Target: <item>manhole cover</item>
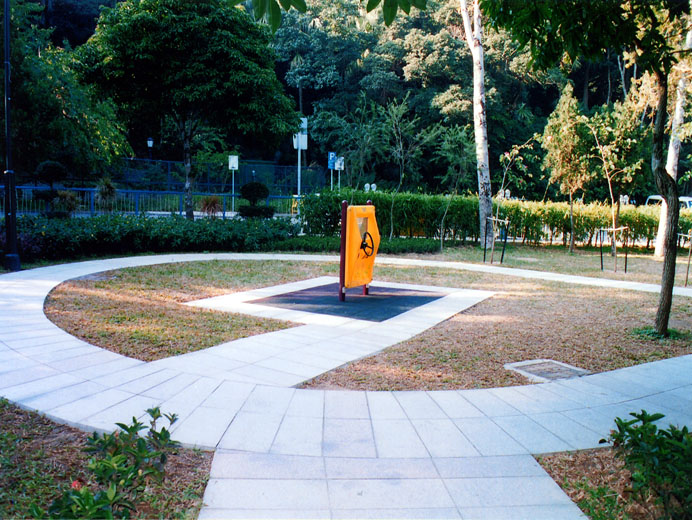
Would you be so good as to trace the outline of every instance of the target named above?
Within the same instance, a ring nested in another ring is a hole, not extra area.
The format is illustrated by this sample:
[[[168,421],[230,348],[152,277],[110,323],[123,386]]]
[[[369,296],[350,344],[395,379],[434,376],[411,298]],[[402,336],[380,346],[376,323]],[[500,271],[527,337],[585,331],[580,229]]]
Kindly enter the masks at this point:
[[[539,359],[506,364],[503,366],[509,370],[513,370],[530,379],[537,382],[545,382],[560,379],[565,379],[583,376],[589,373],[588,371],[571,365],[553,360],[543,359]]]

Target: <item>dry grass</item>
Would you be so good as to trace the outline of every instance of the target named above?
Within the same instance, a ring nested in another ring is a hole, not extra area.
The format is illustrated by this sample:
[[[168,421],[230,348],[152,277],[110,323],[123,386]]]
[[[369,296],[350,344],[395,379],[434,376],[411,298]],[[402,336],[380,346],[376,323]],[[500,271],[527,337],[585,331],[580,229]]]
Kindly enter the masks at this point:
[[[30,518],[29,509],[32,502],[45,510],[75,479],[89,484],[89,476],[85,471],[90,457],[82,451],[89,434],[68,426],[57,424],[38,414],[22,410],[0,399],[0,498],[0,518]],[[136,506],[137,512],[135,518],[196,518],[202,504],[202,498],[211,466],[213,453],[179,448],[169,459],[166,466],[166,479],[161,483],[153,483]]]
[[[635,334],[633,330],[652,325],[657,306],[657,295],[630,291],[614,290],[437,269],[417,269],[380,267],[376,279],[498,291],[495,296],[407,341],[389,348],[380,353],[322,375],[307,383],[304,387],[385,390],[480,388],[524,384],[528,381],[521,376],[504,368],[505,363],[542,358],[554,359],[596,372],[604,371],[649,361],[691,353],[692,301],[677,297],[673,306],[671,326],[683,332],[679,339],[657,340]]]
[[[320,275],[329,270],[323,266],[305,266],[292,263],[240,262],[211,261],[188,264],[170,264],[119,270],[63,283],[51,292],[45,303],[45,312],[50,320],[71,334],[100,347],[143,361],[150,361],[210,347],[228,341],[291,327],[291,323],[208,310],[180,305],[187,301]]]
[[[508,244],[503,267],[509,267],[576,275],[660,284],[662,271],[662,259],[654,258],[652,250],[638,249],[628,251],[628,273],[624,272],[625,258],[623,249],[618,247],[618,271],[614,272],[614,260],[605,249],[603,257],[604,269],[601,271],[601,258],[598,248],[579,248],[571,255],[563,246],[524,246]],[[478,263],[483,263],[483,250],[475,246],[460,246],[462,247],[445,248],[443,252],[433,255],[402,255],[402,257]],[[687,268],[688,248],[678,249],[676,276],[676,285],[683,286]],[[501,244],[495,253],[493,265],[500,265]],[[490,251],[488,251],[486,264],[490,264]]]
[[[570,497],[575,503],[583,505],[585,501],[595,504],[589,493],[589,489],[605,488],[617,503],[630,520],[649,520],[659,517],[663,512],[650,501],[646,503],[633,502],[631,489],[631,474],[624,466],[623,462],[615,457],[614,452],[611,448],[598,449],[554,454],[537,457],[538,461],[550,475]],[[604,516],[601,518],[625,518],[620,516]]]

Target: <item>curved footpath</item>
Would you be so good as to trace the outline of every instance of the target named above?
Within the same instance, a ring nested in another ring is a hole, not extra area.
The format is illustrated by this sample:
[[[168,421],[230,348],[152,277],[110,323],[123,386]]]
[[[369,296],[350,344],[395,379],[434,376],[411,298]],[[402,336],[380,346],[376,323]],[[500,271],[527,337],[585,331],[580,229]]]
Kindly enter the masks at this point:
[[[584,518],[578,509],[534,460],[532,454],[596,447],[612,426],[614,418],[643,409],[662,412],[671,423],[692,424],[692,355],[579,378],[526,386],[480,390],[384,392],[300,390],[291,387],[315,375],[408,338],[491,295],[482,291],[443,289],[445,297],[380,324],[253,306],[246,301],[268,293],[259,289],[231,299],[192,303],[201,306],[276,316],[304,323],[292,329],[248,338],[182,356],[146,363],[109,352],[74,338],[48,321],[42,310],[47,293],[64,280],[123,267],[201,260],[258,260],[339,261],[334,255],[196,254],[125,258],[52,266],[0,276],[0,396],[56,420],[88,430],[112,430],[114,424],[156,405],[181,416],[172,435],[183,444],[217,450],[200,518],[386,518],[569,519]],[[378,264],[434,266],[631,290],[658,291],[653,285],[470,264],[379,257]],[[308,281],[289,285],[292,289],[314,285]],[[691,289],[675,289],[678,295],[692,296]]]

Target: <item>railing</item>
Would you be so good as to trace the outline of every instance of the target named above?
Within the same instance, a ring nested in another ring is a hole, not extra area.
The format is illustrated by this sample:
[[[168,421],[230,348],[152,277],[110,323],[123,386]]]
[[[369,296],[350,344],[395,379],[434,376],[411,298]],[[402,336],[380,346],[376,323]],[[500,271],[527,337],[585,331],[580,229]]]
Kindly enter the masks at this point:
[[[75,208],[71,213],[76,216],[94,215],[112,212],[120,213],[143,214],[150,216],[162,216],[174,214],[183,215],[185,211],[185,193],[180,191],[117,190],[114,200],[100,201],[95,188],[63,188],[59,190],[76,194]],[[45,199],[36,196],[36,192],[46,192],[49,188],[29,186],[17,186],[17,214],[43,214],[49,209]],[[219,197],[222,209],[215,215],[222,218],[231,217],[236,214],[239,205],[247,202],[236,193],[213,193],[197,192],[192,195],[196,215],[202,215],[202,202],[207,197]],[[265,205],[276,207],[276,214],[292,214],[296,212],[296,197],[287,195],[269,195]],[[0,185],[0,213],[4,213],[4,187]]]
[[[226,166],[212,163],[196,163],[192,165],[195,171],[195,186],[206,193],[222,193],[230,190],[234,180],[236,189],[249,182],[260,182],[266,185],[273,194],[287,196],[297,192],[297,166],[280,166],[268,161],[240,162],[238,171],[233,175]],[[124,159],[122,171],[114,172],[112,177],[116,184],[130,188],[145,188],[149,190],[183,191],[185,178],[183,162],[142,159]],[[308,193],[324,187],[326,182],[326,169],[318,167],[302,167],[301,172],[301,180],[302,192]]]

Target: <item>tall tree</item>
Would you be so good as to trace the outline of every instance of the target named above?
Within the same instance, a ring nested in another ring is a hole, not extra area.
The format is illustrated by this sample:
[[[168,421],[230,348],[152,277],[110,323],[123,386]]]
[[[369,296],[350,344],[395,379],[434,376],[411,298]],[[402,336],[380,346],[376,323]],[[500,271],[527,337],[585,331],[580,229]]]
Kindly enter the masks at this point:
[[[674,285],[679,212],[677,183],[666,173],[663,158],[664,131],[667,117],[668,75],[679,56],[666,30],[670,22],[681,18],[689,8],[688,0],[631,0],[624,2],[605,0],[545,0],[541,2],[526,2],[522,0],[480,0],[485,12],[497,25],[508,28],[520,44],[529,46],[536,66],[545,68],[560,62],[565,53],[573,60],[580,56],[590,59],[602,58],[608,49],[632,49],[636,54],[636,63],[641,70],[650,72],[657,80],[657,103],[653,135],[652,168],[656,184],[668,205],[668,228],[664,240],[664,257],[659,305],[655,320],[655,329],[659,334],[667,335]]]
[[[12,53],[11,57],[13,92],[13,141],[17,152],[14,156],[15,170],[21,175],[32,174],[39,163],[48,160],[60,161],[72,173],[81,177],[100,172],[107,166],[130,151],[121,125],[117,119],[115,107],[109,100],[100,101],[92,89],[80,83],[72,68],[72,55],[69,51],[53,48],[50,42],[50,31],[38,28],[41,14],[38,5],[33,2],[24,0],[13,0],[12,5]]]
[[[192,186],[194,179],[191,163],[193,138],[202,125],[233,128],[236,133],[262,140],[271,145],[296,128],[297,117],[274,72],[274,54],[269,48],[270,38],[268,31],[255,23],[242,9],[230,7],[226,0],[126,0],[115,7],[103,9],[94,37],[78,49],[81,75],[117,103],[132,129],[167,116],[174,120],[182,147],[186,179],[186,216],[193,218]]]
[[[588,130],[583,123],[576,98],[574,97],[572,84],[568,83],[564,88],[556,109],[551,115],[545,128],[542,140],[542,146],[546,151],[544,166],[550,170],[550,181],[559,183],[561,192],[569,196],[570,210],[570,242],[569,251],[574,253],[574,217],[573,206],[575,194],[582,189],[591,176],[589,169],[588,151],[589,140],[587,134]]]
[[[480,230],[481,245],[487,246],[491,238],[486,236],[487,219],[492,216],[492,191],[490,179],[489,162],[485,88],[484,57],[482,41],[483,33],[483,27],[479,0],[473,0],[473,13],[471,18],[466,0],[460,0],[460,8],[464,23],[464,30],[467,42],[473,58],[473,79],[474,91],[473,98],[474,120],[474,133],[476,145]]]
[[[682,71],[677,85],[675,97],[676,98],[671,127],[669,144],[666,162],[666,171],[669,176],[676,181],[678,177],[678,167],[681,142],[680,135],[684,120],[687,95],[688,71]],[[668,207],[667,203],[664,199],[661,206],[655,246],[655,256],[662,257],[664,253],[665,236],[667,235],[667,220]],[[692,29],[690,29],[687,34],[684,46],[684,50],[689,52],[692,48]]]

